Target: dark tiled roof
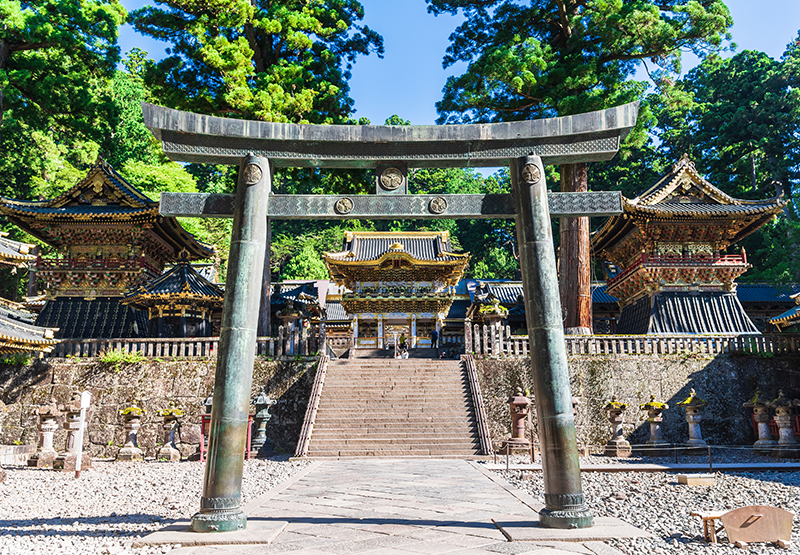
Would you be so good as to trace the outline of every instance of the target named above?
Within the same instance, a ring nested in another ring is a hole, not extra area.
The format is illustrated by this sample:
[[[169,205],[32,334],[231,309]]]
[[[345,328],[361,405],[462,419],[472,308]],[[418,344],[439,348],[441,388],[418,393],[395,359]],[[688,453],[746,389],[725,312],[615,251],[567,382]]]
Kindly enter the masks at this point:
[[[49,351],[54,344],[59,341],[55,338],[55,330],[50,328],[36,326],[33,322],[35,315],[3,303],[0,306],[0,352],[5,354],[19,352]]]
[[[647,297],[623,308],[617,330],[618,334],[754,334],[759,332],[747,315],[737,297],[731,293],[702,293],[698,294],[669,292],[654,295],[650,308],[651,299]]]
[[[765,284],[755,284],[742,283],[737,285],[737,296],[740,302],[747,303],[791,303],[795,302],[789,297],[794,294],[800,292],[800,284],[796,284],[776,286]]]
[[[90,301],[79,298],[65,297],[60,297],[46,302],[44,307],[36,320],[36,326],[59,328],[58,337],[63,338],[108,339],[138,336],[133,325],[136,320],[134,309],[122,304],[120,297],[106,298],[100,298]]]
[[[800,318],[800,306],[794,306],[789,310],[769,320],[769,322],[773,324],[777,324],[788,325],[788,322]]]
[[[0,233],[0,264],[18,267],[37,258],[31,252],[35,246],[33,245],[8,239],[6,233]]]
[[[452,303],[448,312],[445,319],[454,320],[462,320],[466,318],[467,310],[471,304],[469,300],[456,299]]]
[[[124,297],[124,303],[136,306],[151,306],[156,298],[163,299],[178,295],[191,297],[200,301],[207,300],[216,305],[221,305],[225,295],[218,286],[212,283],[199,274],[188,262],[181,262],[154,280],[131,291]]]
[[[605,284],[597,284],[591,286],[592,296],[592,302],[595,303],[616,304],[619,299],[614,296],[607,293],[606,286]]]
[[[0,212],[15,224],[48,244],[61,245],[61,237],[46,226],[39,225],[43,221],[53,223],[57,228],[59,224],[88,219],[87,226],[92,222],[108,224],[126,223],[130,225],[152,224],[155,232],[176,250],[187,249],[191,254],[192,259],[208,258],[214,255],[214,248],[198,241],[178,223],[177,218],[160,216],[158,212],[159,203],[149,198],[126,181],[108,164],[101,161],[91,167],[84,178],[76,185],[55,198],[41,201],[30,201],[0,197]],[[111,194],[106,194],[104,188],[98,192],[95,188],[98,179],[113,190]]]
[[[275,297],[272,304],[279,304],[289,302],[295,302],[306,305],[313,305],[318,306],[320,302],[319,295],[315,282],[309,282],[300,284],[277,284],[275,291]]]
[[[325,309],[327,321],[342,321],[349,320],[348,316],[346,311],[342,305],[340,301],[330,301],[326,303]]]
[[[440,233],[424,233],[414,234],[392,233],[385,234],[377,233],[353,234],[350,241],[345,240],[344,250],[339,253],[328,253],[331,259],[357,262],[364,261],[376,261],[388,253],[406,253],[416,260],[421,261],[450,261],[461,260],[464,256],[452,256],[450,241],[443,241]],[[391,248],[398,243],[401,247]]]
[[[637,211],[668,217],[673,215],[678,217],[685,216],[690,216],[702,218],[703,216],[720,217],[730,216],[737,217],[748,215],[756,215],[764,213],[774,213],[776,206],[775,200],[766,200],[757,204],[725,205],[713,203],[696,203],[662,202],[653,206],[641,205],[637,206]]]

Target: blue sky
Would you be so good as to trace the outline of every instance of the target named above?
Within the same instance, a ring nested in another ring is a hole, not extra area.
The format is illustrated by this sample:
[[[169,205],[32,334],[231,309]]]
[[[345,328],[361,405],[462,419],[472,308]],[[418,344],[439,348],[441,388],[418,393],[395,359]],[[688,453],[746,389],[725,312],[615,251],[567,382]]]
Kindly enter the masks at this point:
[[[359,58],[354,68],[351,82],[351,97],[355,100],[356,116],[369,118],[373,124],[381,124],[394,113],[418,125],[434,123],[437,116],[434,104],[441,98],[441,91],[447,76],[463,71],[463,66],[443,70],[441,60],[449,43],[448,36],[460,22],[460,18],[449,16],[433,16],[427,13],[425,0],[361,0],[365,10],[364,22],[384,37],[385,55],[383,59],[372,56]],[[747,49],[760,50],[776,58],[780,57],[788,43],[795,38],[800,27],[800,0],[771,0],[767,2],[752,0],[725,0],[735,20],[731,33],[739,51]],[[162,58],[165,44],[140,35],[127,25],[121,30],[120,43],[123,53],[136,46],[148,52],[151,58]],[[146,0],[121,0],[128,11],[150,2]],[[685,56],[684,66],[687,70],[697,61]]]

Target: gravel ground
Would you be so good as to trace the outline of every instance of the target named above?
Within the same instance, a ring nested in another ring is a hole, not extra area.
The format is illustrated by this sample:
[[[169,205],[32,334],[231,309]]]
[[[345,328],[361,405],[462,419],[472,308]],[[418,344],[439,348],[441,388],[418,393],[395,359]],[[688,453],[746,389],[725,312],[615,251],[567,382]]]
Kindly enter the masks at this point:
[[[6,467],[7,479],[0,486],[0,555],[24,555],[54,553],[61,555],[84,555],[126,553],[145,555],[167,553],[176,545],[131,549],[133,541],[178,520],[190,518],[199,508],[204,464],[199,462],[166,463],[160,462],[94,462],[92,469],[81,473],[80,479],[76,480],[74,474],[19,467]],[[289,462],[287,457],[275,457],[268,460],[245,460],[242,491],[244,503],[259,496],[305,467],[309,462]]]
[[[769,505],[783,508],[796,513],[800,513],[800,472],[766,472],[714,473],[715,485],[710,487],[679,485],[677,481],[677,473],[658,473],[632,472],[606,473],[584,472],[582,476],[587,503],[595,515],[616,517],[654,534],[656,538],[644,539],[618,539],[607,542],[629,555],[687,553],[710,553],[722,555],[741,555],[745,553],[800,554],[800,528],[796,517],[792,534],[794,542],[788,551],[769,544],[751,544],[745,552],[730,544],[724,531],[718,534],[719,544],[707,546],[703,540],[702,525],[699,518],[689,516],[692,510],[727,510],[749,505]],[[497,472],[517,487],[526,491],[544,503],[542,472],[525,472],[526,479],[521,479],[522,471]],[[613,459],[596,457],[607,464]]]

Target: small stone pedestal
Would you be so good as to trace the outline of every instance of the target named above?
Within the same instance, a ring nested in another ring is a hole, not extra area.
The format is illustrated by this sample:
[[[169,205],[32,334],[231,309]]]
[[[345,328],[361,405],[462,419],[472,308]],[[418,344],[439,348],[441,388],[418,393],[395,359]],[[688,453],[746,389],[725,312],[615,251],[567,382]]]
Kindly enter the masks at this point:
[[[623,436],[623,414],[629,405],[618,401],[616,396],[613,396],[611,400],[603,407],[607,412],[608,421],[612,424],[612,435],[605,447],[604,452],[606,456],[624,458],[630,456],[632,451],[630,444]]]
[[[686,418],[688,425],[688,432],[689,438],[686,443],[689,448],[685,453],[691,455],[698,455],[706,453],[708,445],[702,438],[700,423],[702,419],[702,411],[706,404],[706,400],[700,399],[696,392],[692,387],[689,397],[683,401],[676,404],[685,408]]]
[[[769,424],[771,416],[769,403],[761,398],[761,391],[757,389],[752,399],[748,402],[743,404],[743,407],[753,409],[753,418],[756,424],[758,438],[754,444],[754,453],[761,455],[768,455],[772,454],[777,446],[777,442],[773,439],[769,428]]]
[[[254,416],[254,426],[256,433],[251,442],[251,456],[260,457],[265,457],[274,451],[272,444],[266,434],[266,428],[271,416],[269,412],[270,407],[276,402],[266,395],[263,388],[259,395],[254,401],[256,412]]]
[[[668,448],[669,444],[663,440],[661,426],[663,419],[661,415],[663,411],[669,408],[668,404],[656,401],[654,395],[651,395],[649,402],[644,404],[640,405],[640,409],[646,411],[648,416],[647,421],[650,426],[650,437],[642,449],[642,454],[648,456],[653,456],[658,457],[667,456],[671,453]]]
[[[54,461],[58,454],[53,445],[54,433],[58,429],[57,418],[61,413],[54,405],[45,407],[37,408],[35,412],[39,418],[39,433],[40,431],[39,444],[37,450],[27,461],[27,466],[37,468],[52,467]]]
[[[777,449],[773,452],[773,456],[780,458],[796,458],[800,457],[800,446],[795,439],[793,426],[794,424],[794,407],[799,404],[797,400],[791,400],[785,397],[783,391],[779,391],[779,397],[771,403],[775,411],[775,421],[778,427],[779,437],[777,444]]]
[[[162,446],[157,453],[156,458],[161,461],[178,462],[181,460],[181,454],[176,445],[175,440],[175,435],[179,420],[184,415],[183,411],[174,407],[169,407],[171,408],[159,411],[159,415],[163,417],[162,429],[164,433],[164,438]]]
[[[144,413],[143,409],[133,406],[120,411],[123,421],[127,439],[126,442],[117,454],[116,460],[127,461],[139,461],[143,460],[143,452],[138,446],[138,442],[137,437],[141,424]]]
[[[60,411],[65,414],[65,421],[63,425],[67,432],[65,451],[57,456],[53,462],[53,469],[68,472],[74,472],[76,467],[78,445],[76,443],[76,435],[80,426],[81,398],[81,394],[77,391],[68,405],[63,405],[59,407]],[[83,451],[81,459],[81,470],[88,470],[91,466],[91,456]]]

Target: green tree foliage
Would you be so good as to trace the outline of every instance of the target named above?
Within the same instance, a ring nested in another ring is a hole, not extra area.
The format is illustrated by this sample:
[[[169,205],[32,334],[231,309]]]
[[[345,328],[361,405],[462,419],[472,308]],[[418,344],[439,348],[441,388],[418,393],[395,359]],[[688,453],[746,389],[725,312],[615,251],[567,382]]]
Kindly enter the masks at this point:
[[[0,0],[0,114],[0,124],[6,111],[11,111],[17,120],[26,120],[29,125],[40,125],[46,121],[59,126],[81,130],[89,136],[97,122],[98,113],[107,102],[98,83],[108,78],[119,59],[119,50],[116,44],[118,26],[124,22],[127,13],[117,1],[76,2],[69,0],[39,0],[32,2],[16,0]]]
[[[281,122],[343,123],[349,120],[353,102],[348,96],[350,68],[358,55],[374,52],[381,56],[383,52],[382,38],[369,28],[358,24],[363,16],[363,8],[357,0],[214,0],[199,3],[192,0],[175,0],[161,3],[165,8],[145,7],[131,13],[132,24],[142,33],[170,43],[171,56],[145,70],[146,79],[156,98],[168,106],[200,112]]]
[[[681,49],[691,49],[700,54],[719,47],[732,21],[728,10],[721,0],[659,2],[651,0],[489,0],[478,2],[468,0],[428,0],[429,11],[437,15],[462,12],[466,19],[454,32],[444,60],[445,68],[460,62],[468,64],[466,73],[447,79],[442,100],[437,104],[440,124],[470,121],[505,121],[573,114],[623,104],[643,97],[647,84],[632,79],[639,62],[651,63],[650,73],[659,80],[680,71]],[[644,110],[639,117],[648,119]]]
[[[300,250],[283,268],[279,278],[281,281],[288,280],[318,280],[329,279],[329,275],[326,267],[319,255],[312,245],[307,243]]]

